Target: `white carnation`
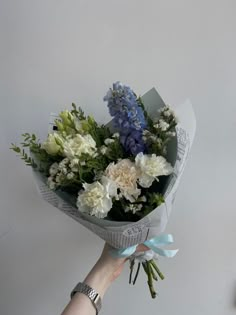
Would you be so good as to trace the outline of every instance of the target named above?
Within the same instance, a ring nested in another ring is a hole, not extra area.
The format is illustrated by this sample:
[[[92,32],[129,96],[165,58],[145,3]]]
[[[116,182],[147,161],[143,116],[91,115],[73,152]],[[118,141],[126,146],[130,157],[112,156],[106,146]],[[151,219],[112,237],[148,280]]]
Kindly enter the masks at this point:
[[[139,171],[139,183],[142,187],[146,188],[150,187],[155,179],[158,180],[158,176],[168,175],[172,173],[173,169],[171,165],[167,162],[165,158],[161,156],[156,156],[155,154],[149,155],[145,155],[141,152],[136,156],[135,160],[136,166]]]
[[[116,196],[117,192],[117,188],[115,184],[110,180],[103,175],[101,182],[97,181],[91,184],[86,184],[88,183],[83,184],[84,190],[79,192],[77,200],[77,206],[80,211],[99,218],[105,218],[112,207],[112,201],[111,197]]]
[[[80,157],[82,153],[87,154],[92,155],[93,157],[96,151],[96,143],[90,134],[85,135],[83,136],[79,134],[76,134],[75,137],[67,139],[64,144],[64,155],[70,159],[74,159],[76,157]]]
[[[70,168],[72,168],[79,165],[79,159],[77,158],[72,159],[70,162],[70,166],[69,164]]]
[[[132,162],[128,159],[124,159],[119,161],[115,164],[114,162],[109,164],[105,171],[105,175],[110,179],[114,181],[120,190],[121,194],[128,200],[131,202],[133,202],[137,199],[140,194],[141,190],[137,188],[137,183],[138,175],[137,170],[134,163]]]

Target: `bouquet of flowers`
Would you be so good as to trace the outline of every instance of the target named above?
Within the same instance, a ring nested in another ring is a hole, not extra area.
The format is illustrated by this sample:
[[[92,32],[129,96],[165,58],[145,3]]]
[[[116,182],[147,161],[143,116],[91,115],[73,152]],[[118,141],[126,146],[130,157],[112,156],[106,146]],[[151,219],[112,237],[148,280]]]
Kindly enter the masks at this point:
[[[157,296],[153,286],[153,281],[159,277],[164,278],[156,263],[156,259],[158,255],[173,257],[177,251],[161,249],[161,246],[169,244],[173,242],[171,235],[161,235],[167,222],[176,188],[191,144],[186,130],[177,126],[178,121],[174,112],[170,107],[165,105],[154,88],[142,97],[137,97],[131,88],[116,81],[108,91],[103,100],[107,103],[110,114],[114,119],[106,125],[100,125],[90,116],[86,116],[81,108],[73,104],[70,111],[66,110],[60,113],[53,122],[53,127],[44,142],[40,142],[34,134],[25,133],[20,147],[13,143],[11,148],[22,157],[25,163],[33,168],[39,191],[46,200],[78,221],[108,242],[114,249],[111,254],[122,257],[131,255],[130,264],[130,283],[135,283],[141,264],[148,277],[148,284],[152,297]],[[150,250],[140,255],[133,255],[139,243],[144,243]],[[132,281],[135,259],[139,260],[137,271]]]

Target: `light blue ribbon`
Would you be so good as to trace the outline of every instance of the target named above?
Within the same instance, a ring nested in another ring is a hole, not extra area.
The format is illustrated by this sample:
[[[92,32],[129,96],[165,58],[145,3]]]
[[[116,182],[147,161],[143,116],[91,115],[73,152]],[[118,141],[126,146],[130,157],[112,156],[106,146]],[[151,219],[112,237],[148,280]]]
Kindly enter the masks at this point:
[[[178,251],[178,249],[176,250],[166,250],[159,247],[159,246],[163,246],[168,245],[173,243],[173,236],[170,234],[163,234],[146,241],[143,244],[161,256],[168,257],[174,257]],[[136,250],[139,245],[138,243],[137,245],[131,246],[127,248],[119,249],[111,249],[110,254],[114,257],[119,258],[123,258],[128,257],[135,253]]]

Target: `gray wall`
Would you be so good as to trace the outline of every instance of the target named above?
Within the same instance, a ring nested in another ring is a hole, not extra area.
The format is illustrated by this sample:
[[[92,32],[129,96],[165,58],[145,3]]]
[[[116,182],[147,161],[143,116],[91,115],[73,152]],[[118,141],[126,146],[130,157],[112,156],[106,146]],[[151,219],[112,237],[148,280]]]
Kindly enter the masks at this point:
[[[1,149],[0,160],[0,315],[32,315],[59,314],[68,300],[70,291],[75,284],[84,277],[99,255],[103,242],[91,233],[58,210],[42,201],[37,193],[30,171],[8,149],[10,142],[20,141],[18,135],[26,131],[34,131],[42,136],[48,121],[48,114],[52,111],[57,112],[73,101],[83,106],[87,113],[92,113],[100,121],[108,120],[108,111],[101,98],[113,81],[120,80],[130,85],[141,95],[154,85],[166,101],[175,106],[189,96],[195,108],[198,124],[196,140],[178,193],[173,211],[167,230],[175,236],[175,247],[181,248],[175,259],[160,259],[160,265],[167,278],[159,286],[159,298],[151,301],[143,274],[134,288],[127,285],[128,267],[110,290],[104,300],[103,314],[137,314],[190,315],[236,314],[236,217],[235,194],[236,170],[235,166],[236,144],[236,82],[235,0],[164,1],[104,0],[96,1],[86,0],[48,0],[34,1],[0,0],[0,109],[0,133]]]

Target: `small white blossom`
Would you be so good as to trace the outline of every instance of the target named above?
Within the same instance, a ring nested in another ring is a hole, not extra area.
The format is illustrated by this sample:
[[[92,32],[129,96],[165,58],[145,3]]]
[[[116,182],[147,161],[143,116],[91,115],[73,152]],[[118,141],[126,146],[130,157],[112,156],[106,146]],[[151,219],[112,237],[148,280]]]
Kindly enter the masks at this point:
[[[74,178],[74,176],[75,176],[73,172],[71,172],[67,174],[67,179],[69,179],[69,180]]]
[[[61,173],[60,173],[56,175],[56,180],[55,178],[56,182],[56,183],[60,184],[63,179],[64,179],[64,175]]]
[[[174,110],[172,110],[169,106],[165,106],[162,110],[161,108],[161,112],[163,116],[168,118],[172,116],[175,122],[178,123],[178,118],[177,118],[175,113]]]
[[[108,148],[104,145],[100,147],[100,151],[102,155],[105,155],[107,152]]]
[[[69,170],[65,167],[61,170],[62,174],[67,175],[68,171]]]
[[[118,133],[114,133],[112,136],[112,138],[119,138],[120,136],[120,134]]]
[[[56,188],[56,184],[53,179],[53,177],[49,176],[51,177],[48,177],[47,183],[50,189],[53,190]]]
[[[86,164],[86,162],[85,161],[81,161],[80,164],[81,166],[85,166]]]
[[[55,163],[53,163],[50,167],[49,172],[51,176],[55,176],[57,174],[59,165],[56,161]]]
[[[72,166],[71,171],[76,173],[77,171],[78,173],[79,169],[78,167],[73,167]]]
[[[163,114],[165,117],[169,117],[174,113],[170,111],[172,110],[168,109],[164,111],[163,110]]]
[[[173,169],[171,165],[167,162],[165,158],[161,156],[156,156],[155,154],[149,155],[145,155],[141,152],[136,156],[135,161],[136,166],[139,171],[139,185],[145,188],[149,188],[152,184],[155,179],[158,181],[158,176],[168,175],[172,173]]]
[[[125,212],[129,212],[129,211],[133,213],[134,214],[142,209],[142,204],[131,204],[125,208]]]
[[[67,165],[69,163],[69,159],[68,158],[64,158],[59,164],[58,166],[59,170],[63,170]]]
[[[156,142],[158,138],[156,138],[158,137],[153,135],[149,138],[154,142]]]
[[[170,131],[165,134],[170,137],[174,137],[176,134],[173,130],[173,132]]]
[[[113,139],[107,138],[107,140],[106,138],[104,142],[105,144],[106,145],[110,145],[108,144],[114,143],[115,140]]]
[[[143,135],[145,136],[150,134],[151,133],[147,130],[143,130]]]
[[[146,202],[147,200],[146,196],[142,196],[138,198],[138,201],[142,202]]]
[[[169,128],[169,124],[164,121],[165,120],[160,119],[159,121],[159,125],[158,123],[160,129],[163,131],[165,131]]]

